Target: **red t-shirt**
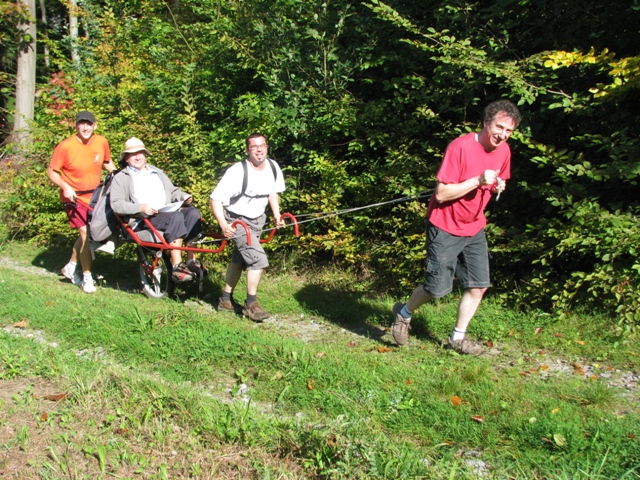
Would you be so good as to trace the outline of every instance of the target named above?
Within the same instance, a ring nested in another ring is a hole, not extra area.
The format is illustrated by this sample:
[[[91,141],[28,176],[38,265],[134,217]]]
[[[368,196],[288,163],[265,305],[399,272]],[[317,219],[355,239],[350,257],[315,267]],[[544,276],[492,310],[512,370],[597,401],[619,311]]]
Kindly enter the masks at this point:
[[[88,144],[83,144],[75,135],[68,138],[58,144],[54,151],[50,166],[55,171],[59,173],[64,181],[69,184],[72,189],[77,192],[94,190],[101,181],[103,164],[111,162],[110,149],[107,140],[104,136],[93,134]],[[92,193],[78,194],[78,198],[88,205],[90,201]],[[60,197],[62,201],[66,201],[61,192]]]
[[[478,142],[476,133],[470,133],[451,142],[447,148],[445,155],[437,176],[438,182],[446,184],[457,184],[474,177],[480,176],[485,170],[499,170],[499,177],[504,180],[510,179],[510,162],[511,156],[510,149],[507,143],[502,143],[494,152],[487,152],[482,145]],[[434,194],[431,198],[427,212],[427,217],[432,224],[453,235],[460,236],[472,236],[479,232],[486,224],[486,219],[484,211],[491,197],[494,185],[484,185],[453,201],[437,204]]]

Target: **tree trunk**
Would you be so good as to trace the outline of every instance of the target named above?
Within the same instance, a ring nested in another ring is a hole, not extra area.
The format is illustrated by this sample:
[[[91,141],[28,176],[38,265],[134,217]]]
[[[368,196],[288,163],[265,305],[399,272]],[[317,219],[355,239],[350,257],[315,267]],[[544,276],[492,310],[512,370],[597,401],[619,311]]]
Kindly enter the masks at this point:
[[[19,45],[17,61],[16,86],[16,106],[13,131],[15,140],[20,143],[27,144],[31,142],[29,121],[34,119],[35,92],[36,60],[36,26],[34,21],[28,23],[19,25],[22,35],[22,39]],[[35,20],[36,11],[35,0],[18,0],[18,4],[27,9],[33,20]]]
[[[41,17],[41,20],[45,29],[48,28],[46,11],[45,4],[45,0],[39,0]],[[49,47],[45,42],[44,47],[44,58],[47,69],[50,67],[50,62]]]
[[[74,63],[78,63],[80,59],[78,51],[78,4],[77,0],[69,0],[69,30],[71,49],[71,58]]]

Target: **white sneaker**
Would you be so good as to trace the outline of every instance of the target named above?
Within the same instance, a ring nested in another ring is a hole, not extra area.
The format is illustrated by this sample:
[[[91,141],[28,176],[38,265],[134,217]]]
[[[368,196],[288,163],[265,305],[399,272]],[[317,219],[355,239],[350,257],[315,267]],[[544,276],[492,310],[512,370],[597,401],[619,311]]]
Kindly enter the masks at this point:
[[[82,288],[85,293],[95,293],[96,289],[95,284],[93,279],[85,279],[82,284]]]
[[[68,264],[67,264],[61,269],[61,274],[75,285],[78,286],[83,286],[83,276],[79,268],[79,264],[76,265],[75,269]]]

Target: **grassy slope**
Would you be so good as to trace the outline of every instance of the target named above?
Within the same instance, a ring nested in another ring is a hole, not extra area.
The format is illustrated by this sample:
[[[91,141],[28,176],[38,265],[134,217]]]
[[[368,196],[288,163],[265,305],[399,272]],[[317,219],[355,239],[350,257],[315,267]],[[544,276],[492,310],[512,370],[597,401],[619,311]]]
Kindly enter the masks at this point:
[[[455,316],[455,298],[425,307],[414,320],[414,336],[408,347],[397,349],[385,334],[393,299],[363,290],[348,273],[332,270],[301,274],[271,271],[261,286],[261,303],[276,316],[261,326],[210,308],[220,291],[223,266],[214,262],[203,301],[190,290],[177,301],[152,301],[133,291],[137,284],[135,264],[120,257],[98,256],[94,271],[104,275],[107,285],[90,297],[53,274],[65,263],[66,250],[53,246],[45,250],[8,243],[0,252],[12,262],[0,264],[0,324],[8,326],[27,320],[29,327],[11,333],[34,334],[41,330],[46,343],[36,343],[14,335],[0,334],[0,379],[23,382],[12,396],[1,400],[0,421],[8,433],[0,441],[5,447],[0,457],[0,471],[15,472],[15,460],[25,456],[18,469],[35,477],[45,472],[55,479],[75,472],[81,478],[107,472],[126,477],[135,473],[179,478],[191,475],[202,478],[291,478],[321,476],[340,478],[539,478],[640,478],[636,469],[640,462],[640,432],[635,371],[639,350],[633,336],[624,337],[607,327],[607,319],[582,315],[558,322],[546,315],[510,311],[487,299],[472,324],[471,334],[490,341],[489,354],[479,358],[461,357],[442,350],[436,340],[448,334]],[[40,381],[68,394],[43,421],[41,395],[30,401]],[[27,424],[17,418],[30,410]]]

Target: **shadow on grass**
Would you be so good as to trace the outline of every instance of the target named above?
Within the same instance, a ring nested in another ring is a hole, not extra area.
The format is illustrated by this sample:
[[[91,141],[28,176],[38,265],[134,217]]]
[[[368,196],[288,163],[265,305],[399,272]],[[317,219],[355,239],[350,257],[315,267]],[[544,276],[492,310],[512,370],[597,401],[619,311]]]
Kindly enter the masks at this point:
[[[351,292],[335,288],[328,287],[321,285],[313,284],[302,287],[294,296],[299,303],[307,310],[321,316],[329,321],[358,335],[376,340],[386,345],[396,345],[389,335],[385,336],[392,322],[391,311],[374,306],[367,293]],[[411,334],[424,340],[439,343],[439,339],[433,336],[424,323],[419,321],[412,324]]]
[[[102,287],[121,291],[132,294],[142,295],[138,262],[133,243],[119,246],[114,255],[102,252],[96,252],[92,268],[94,277]],[[55,239],[34,257],[31,264],[52,273],[59,275],[60,282],[70,282],[60,274],[61,269],[69,260],[72,246],[74,241],[63,237]],[[186,284],[178,284],[173,298],[183,302],[196,296],[209,297],[217,299],[221,292],[221,288],[217,282],[212,282],[209,276],[204,278],[203,285],[203,292],[199,293],[198,282],[190,282]]]

